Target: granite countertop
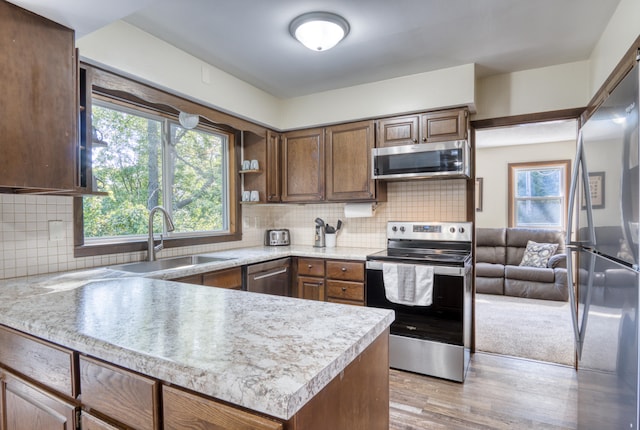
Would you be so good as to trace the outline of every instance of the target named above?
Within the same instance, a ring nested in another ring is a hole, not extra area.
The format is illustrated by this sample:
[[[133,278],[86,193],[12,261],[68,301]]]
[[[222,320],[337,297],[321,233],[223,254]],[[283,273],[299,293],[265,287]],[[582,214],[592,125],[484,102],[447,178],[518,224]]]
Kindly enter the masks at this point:
[[[286,420],[292,416],[389,327],[394,317],[393,311],[289,298],[137,277],[107,269],[94,269],[78,272],[0,281],[0,323],[41,338],[167,382],[247,408]],[[373,250],[346,251],[338,249],[318,254],[311,249],[255,247],[221,252],[214,255],[243,255],[236,260],[207,264],[207,271],[291,255],[332,258],[361,259]]]

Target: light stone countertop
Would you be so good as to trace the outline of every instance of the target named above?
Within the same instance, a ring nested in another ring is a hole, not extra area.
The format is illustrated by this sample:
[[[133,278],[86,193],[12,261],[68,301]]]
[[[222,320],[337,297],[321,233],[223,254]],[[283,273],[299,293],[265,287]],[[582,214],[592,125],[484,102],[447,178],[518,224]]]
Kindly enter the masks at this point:
[[[10,327],[161,380],[250,409],[286,420],[290,418],[390,326],[394,316],[393,311],[281,297],[138,277],[122,272],[101,268],[89,270],[0,281],[0,323]],[[206,264],[208,271],[293,255],[298,256],[364,260],[366,255],[376,251],[356,248],[315,249],[311,247],[258,247],[223,251],[212,255],[238,256],[237,260]],[[186,276],[190,274],[183,271],[172,276]],[[167,274],[155,272],[154,276],[163,277]]]

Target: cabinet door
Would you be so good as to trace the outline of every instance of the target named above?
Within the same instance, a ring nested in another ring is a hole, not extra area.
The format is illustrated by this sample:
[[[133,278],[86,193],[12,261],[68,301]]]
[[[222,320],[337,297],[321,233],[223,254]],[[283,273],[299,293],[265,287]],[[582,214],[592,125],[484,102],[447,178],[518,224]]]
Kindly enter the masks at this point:
[[[283,430],[282,423],[242,410],[193,394],[171,387],[163,386],[163,404],[164,430],[179,429],[218,429],[241,430]]]
[[[455,109],[451,110],[423,114],[421,117],[421,141],[428,143],[453,140],[461,140],[467,138],[467,122],[468,114],[466,109]]]
[[[282,146],[283,152],[282,197],[282,202],[308,202],[324,200],[324,176],[325,166],[324,143],[324,133],[322,128],[316,128],[285,133]]]
[[[298,297],[301,298],[310,300],[325,301],[325,283],[323,278],[304,277],[298,276]]]
[[[280,143],[281,139],[281,135],[270,131],[267,132],[266,151],[267,162],[266,171],[266,198],[267,202],[281,202],[281,184],[280,175],[282,162],[281,161],[281,148]]]
[[[20,379],[9,374],[5,374],[0,384],[4,408],[3,415],[5,426],[3,430],[68,430],[77,428],[76,423],[76,416],[77,408],[72,404],[42,390]]]
[[[369,200],[375,200],[375,182],[371,177],[371,152],[375,142],[374,138],[375,130],[374,121],[365,121],[356,123],[346,124],[326,128],[326,199],[334,201]]]
[[[81,426],[82,430],[121,430],[121,429],[94,416],[87,412],[82,411],[81,416]]]
[[[2,1],[0,5],[0,43],[2,79],[0,79],[0,92],[2,99],[0,106],[0,173],[0,187],[52,190],[73,190],[76,185],[77,112],[76,99],[76,64],[73,31],[60,25],[6,2]]]
[[[202,274],[195,274],[197,275],[193,275],[179,278],[171,279],[172,281],[190,284],[201,285],[203,284],[203,279]]]
[[[406,116],[383,119],[378,122],[378,128],[377,147],[385,147],[414,144],[418,143],[419,135],[419,115],[413,115],[411,116]]]
[[[232,268],[206,273],[202,276],[203,281],[202,285],[238,290],[242,289],[242,275],[240,267]]]

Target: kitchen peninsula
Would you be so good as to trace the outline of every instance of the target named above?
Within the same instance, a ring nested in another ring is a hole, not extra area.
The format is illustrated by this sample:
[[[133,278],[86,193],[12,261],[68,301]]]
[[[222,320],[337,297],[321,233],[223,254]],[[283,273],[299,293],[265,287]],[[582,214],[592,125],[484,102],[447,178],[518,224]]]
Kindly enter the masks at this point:
[[[334,423],[340,428],[388,428],[388,329],[394,313],[386,310],[318,302],[136,277],[95,277],[62,274],[35,281],[4,281],[0,287],[0,373],[3,377],[3,391],[9,392],[16,373],[18,379],[67,403],[82,414],[122,425],[130,412],[115,415],[106,403],[91,404],[93,398],[104,399],[95,390],[104,388],[106,396],[122,387],[122,399],[127,396],[130,386],[108,387],[108,383],[133,375],[135,381],[141,378],[151,384],[152,408],[158,409],[149,413],[149,428],[176,428],[192,423],[216,422],[232,429],[236,420],[257,420],[249,428],[318,429]],[[35,357],[29,354],[20,357],[12,353],[18,344],[27,353],[30,345],[70,353],[70,388],[68,392],[32,373],[41,366],[24,364]]]

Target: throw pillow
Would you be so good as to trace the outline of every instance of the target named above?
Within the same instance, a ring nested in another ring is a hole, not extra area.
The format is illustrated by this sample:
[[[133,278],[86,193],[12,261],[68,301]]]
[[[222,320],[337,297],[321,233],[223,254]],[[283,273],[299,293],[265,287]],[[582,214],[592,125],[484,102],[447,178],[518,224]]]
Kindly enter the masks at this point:
[[[539,243],[529,240],[526,247],[520,266],[539,267],[543,268],[547,266],[548,261],[554,254],[559,244],[543,243]]]

